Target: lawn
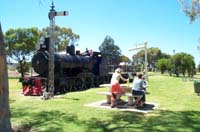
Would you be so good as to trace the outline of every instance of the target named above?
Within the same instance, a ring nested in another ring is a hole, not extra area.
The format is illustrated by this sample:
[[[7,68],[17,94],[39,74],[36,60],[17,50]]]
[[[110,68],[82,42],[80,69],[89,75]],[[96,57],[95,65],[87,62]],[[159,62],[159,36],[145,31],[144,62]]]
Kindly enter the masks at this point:
[[[157,132],[155,131],[164,132],[200,132],[200,96],[195,95],[194,90],[193,81],[183,81],[182,78],[172,77],[166,74],[162,75],[158,73],[150,73],[148,85],[150,86],[148,90],[151,94],[147,95],[147,101],[159,104],[158,108],[147,114],[134,112],[129,112],[113,110],[109,110],[83,106],[86,104],[106,99],[104,96],[96,95],[96,92],[103,91],[107,91],[108,88],[92,88],[85,91],[71,92],[61,96],[57,96],[53,99],[44,101],[38,97],[23,96],[21,93],[21,85],[17,79],[9,79],[10,91],[10,98],[11,120],[13,128],[20,130],[18,131],[41,132]]]

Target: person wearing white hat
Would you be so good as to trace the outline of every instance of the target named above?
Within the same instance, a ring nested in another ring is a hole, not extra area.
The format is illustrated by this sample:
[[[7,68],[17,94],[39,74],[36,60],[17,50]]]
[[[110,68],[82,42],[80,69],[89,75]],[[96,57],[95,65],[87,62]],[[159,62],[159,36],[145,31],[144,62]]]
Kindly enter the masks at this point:
[[[123,76],[122,78],[121,71],[121,69],[119,68],[117,68],[113,74],[111,80],[111,108],[115,107],[116,103],[116,99],[119,99],[120,101],[120,98],[123,93],[123,91],[121,87],[119,82],[120,80],[120,79],[124,81],[127,81],[127,78],[126,80]]]

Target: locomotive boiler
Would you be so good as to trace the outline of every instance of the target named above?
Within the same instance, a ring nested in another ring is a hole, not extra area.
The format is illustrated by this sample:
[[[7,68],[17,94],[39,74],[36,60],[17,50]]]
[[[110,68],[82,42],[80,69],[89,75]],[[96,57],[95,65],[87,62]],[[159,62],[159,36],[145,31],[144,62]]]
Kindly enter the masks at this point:
[[[68,52],[63,54],[64,53],[55,53],[54,56],[55,70],[54,68],[55,76],[56,77],[72,77],[76,76],[81,73],[91,73],[95,75],[99,75],[99,66],[101,62],[102,57],[101,53],[97,52],[93,52],[93,54],[91,55],[82,55],[78,53],[76,54],[74,54],[73,50],[73,46],[68,46],[67,49]],[[32,66],[35,72],[39,74],[42,77],[47,77],[48,75],[48,66],[49,56],[49,52],[45,50],[40,50],[33,56],[32,61]]]
[[[109,73],[103,68],[105,68],[102,64],[102,55],[100,52],[84,53],[82,54],[78,51],[75,52],[75,48],[74,45],[71,45],[66,47],[66,53],[57,53],[57,51],[54,55],[54,92],[57,93],[64,93],[68,91],[81,90],[83,90],[91,87],[95,87],[102,83],[108,83],[110,79],[110,75],[106,73]],[[44,44],[40,46],[40,48],[34,55],[32,59],[32,66],[35,72],[38,73],[38,76],[27,77],[23,79],[23,93],[28,95],[32,94],[33,95],[38,95],[42,94],[42,93],[45,88],[48,90],[47,82],[48,76],[49,48],[49,38],[46,38]]]

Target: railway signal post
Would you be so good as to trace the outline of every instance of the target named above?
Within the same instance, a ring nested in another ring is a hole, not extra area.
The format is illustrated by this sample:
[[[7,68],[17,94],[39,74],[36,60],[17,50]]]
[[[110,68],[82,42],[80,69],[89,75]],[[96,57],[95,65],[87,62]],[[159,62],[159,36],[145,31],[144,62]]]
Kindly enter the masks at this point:
[[[50,6],[51,8],[49,14],[48,12],[48,16],[50,21],[50,37],[49,54],[48,71],[48,85],[46,90],[45,88],[43,95],[43,99],[48,99],[53,97],[54,95],[54,66],[55,68],[54,63],[54,53],[55,37],[55,16],[67,16],[68,14],[68,12],[66,11],[57,12],[54,8],[55,8],[53,1],[52,0],[52,5]]]

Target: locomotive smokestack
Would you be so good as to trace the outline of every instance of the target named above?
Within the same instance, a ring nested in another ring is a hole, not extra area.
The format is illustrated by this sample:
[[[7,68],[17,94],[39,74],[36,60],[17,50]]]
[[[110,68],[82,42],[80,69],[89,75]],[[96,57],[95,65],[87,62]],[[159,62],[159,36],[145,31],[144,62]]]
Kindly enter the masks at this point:
[[[66,53],[69,53],[71,55],[75,55],[75,48],[74,44],[70,44],[72,45],[66,47]]]

